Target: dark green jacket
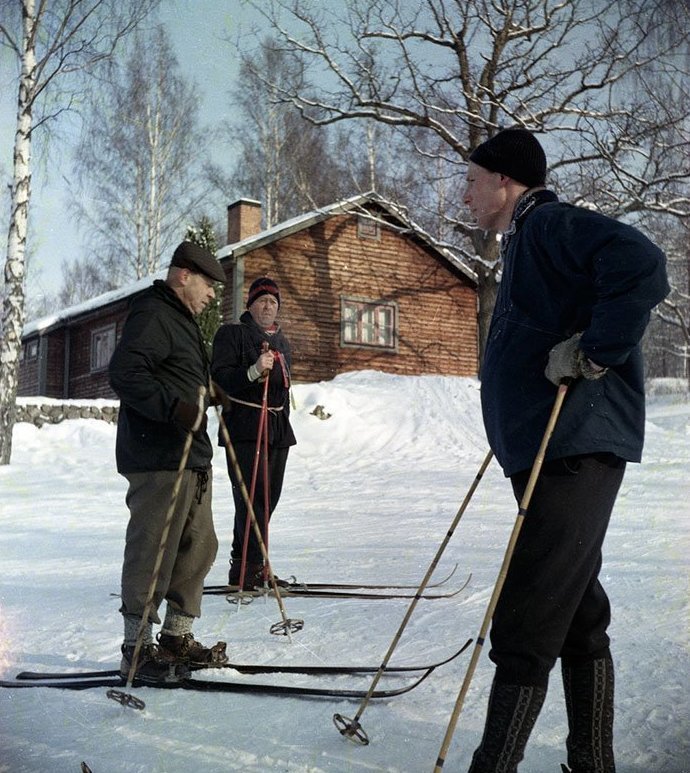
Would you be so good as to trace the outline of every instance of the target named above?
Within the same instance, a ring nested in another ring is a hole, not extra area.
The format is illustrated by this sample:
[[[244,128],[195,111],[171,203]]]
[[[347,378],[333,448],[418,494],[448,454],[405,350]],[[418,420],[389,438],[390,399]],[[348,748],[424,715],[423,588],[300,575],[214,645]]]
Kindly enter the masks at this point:
[[[197,403],[199,386],[209,387],[209,363],[200,330],[193,316],[164,281],[156,280],[151,287],[133,301],[120,339],[109,365],[110,384],[121,400],[117,431],[116,450],[117,469],[121,473],[129,473],[178,469],[187,432],[172,419],[178,400]],[[186,468],[210,468],[213,452],[212,446],[206,431],[195,433]]]
[[[546,190],[524,199],[516,208],[515,231],[504,235],[502,276],[487,343],[481,375],[482,409],[488,440],[506,476],[532,467],[558,389],[543,375],[551,347],[581,331],[581,348],[594,362],[610,368],[604,377],[591,381],[580,378],[570,388],[545,458],[550,459],[596,452],[611,452],[628,461],[640,462],[644,436],[645,409],[643,364],[640,343],[652,309],[669,293],[663,252],[635,228],[597,213],[556,201],[556,195]]]
[[[268,440],[272,447],[287,447],[297,443],[289,420],[290,406],[289,394],[291,357],[289,343],[279,328],[271,334],[259,329],[248,311],[241,316],[239,324],[228,324],[220,327],[214,338],[212,358],[212,378],[232,400],[230,409],[223,412],[232,442],[255,442],[257,437],[264,385],[261,381],[250,382],[246,371],[260,356],[263,342],[267,342],[271,350],[280,355],[270,372],[267,400],[269,408],[277,409],[268,412]],[[218,444],[223,445],[221,436]]]

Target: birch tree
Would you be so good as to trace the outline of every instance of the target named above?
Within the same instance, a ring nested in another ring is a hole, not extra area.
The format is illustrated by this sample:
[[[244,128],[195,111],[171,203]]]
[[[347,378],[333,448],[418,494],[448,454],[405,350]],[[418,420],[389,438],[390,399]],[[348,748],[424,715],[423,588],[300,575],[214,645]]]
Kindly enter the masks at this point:
[[[419,154],[420,175],[441,164],[446,185],[443,217],[455,238],[448,244],[478,273],[480,347],[482,351],[494,302],[499,265],[497,235],[476,229],[462,206],[463,180],[468,157],[479,144],[506,126],[522,126],[539,133],[548,154],[551,186],[610,215],[638,222],[645,210],[687,219],[690,208],[688,163],[679,168],[672,163],[682,138],[683,107],[642,89],[630,89],[633,73],[643,81],[651,75],[680,82],[686,71],[678,56],[690,36],[690,10],[687,3],[674,3],[674,15],[669,17],[667,0],[440,0],[403,3],[392,0],[344,0],[324,3],[313,0],[249,0],[281,42],[281,50],[301,64],[307,77],[320,88],[307,91],[274,79],[269,83],[280,99],[316,125],[325,126],[354,120],[373,121],[393,126],[413,143]],[[665,141],[663,131],[675,130],[671,146]]]
[[[163,27],[157,26],[148,35],[137,31],[125,61],[112,68],[110,77],[93,97],[75,157],[77,183],[74,204],[80,224],[87,235],[91,259],[97,262],[106,281],[117,285],[152,274],[159,269],[161,261],[175,245],[184,224],[193,218],[195,210],[206,194],[205,181],[201,173],[206,145],[199,129],[199,105],[195,87],[182,76],[168,36]]]
[[[247,196],[261,201],[264,226],[269,227],[288,218],[339,199],[344,189],[341,172],[331,146],[332,139],[327,128],[317,127],[305,120],[289,106],[281,103],[268,81],[291,82],[296,89],[307,89],[300,66],[293,60],[284,56],[275,42],[268,39],[261,42],[257,52],[242,57],[237,82],[231,93],[231,100],[237,119],[223,131],[230,143],[237,150],[237,159],[230,174],[226,176],[218,166],[211,167],[210,176],[225,197]]]
[[[31,195],[32,143],[37,132],[56,123],[62,114],[73,106],[80,85],[79,78],[94,73],[98,67],[110,58],[118,44],[158,3],[154,0],[5,0],[0,3],[0,44],[9,50],[17,64],[17,112],[3,288],[3,306],[0,339],[0,466],[10,463],[22,332],[25,320],[25,259]]]

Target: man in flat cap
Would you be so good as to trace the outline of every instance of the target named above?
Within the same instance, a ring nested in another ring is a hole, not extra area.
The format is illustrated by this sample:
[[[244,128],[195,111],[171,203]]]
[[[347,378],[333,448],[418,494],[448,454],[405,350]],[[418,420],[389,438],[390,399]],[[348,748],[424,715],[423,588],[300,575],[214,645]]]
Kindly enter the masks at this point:
[[[191,631],[194,618],[199,617],[204,580],[216,556],[218,545],[211,512],[212,474],[212,446],[206,431],[206,411],[209,399],[209,362],[202,335],[195,318],[215,296],[215,282],[225,282],[224,270],[211,253],[192,242],[184,242],[175,249],[165,280],[155,280],[152,286],[134,299],[109,367],[110,384],[120,399],[116,446],[117,469],[130,483],[125,500],[131,514],[126,535],[121,587],[124,639],[120,672],[127,678],[138,638],[142,640],[135,675],[139,682],[156,682],[184,675],[191,664],[218,665],[227,661],[224,641],[207,648],[195,640]],[[176,483],[179,487],[148,619],[141,623]],[[155,645],[151,625],[161,623],[157,609],[165,598],[167,612]],[[192,444],[182,473],[177,473],[190,432]]]

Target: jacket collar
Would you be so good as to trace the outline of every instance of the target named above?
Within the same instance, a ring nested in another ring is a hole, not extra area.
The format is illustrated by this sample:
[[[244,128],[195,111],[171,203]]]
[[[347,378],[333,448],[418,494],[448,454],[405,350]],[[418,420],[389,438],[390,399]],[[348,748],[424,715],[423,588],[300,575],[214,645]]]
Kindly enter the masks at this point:
[[[191,312],[182,302],[178,296],[164,280],[154,280],[153,286],[167,303],[175,307],[179,311],[192,320],[195,321],[194,315]]]
[[[557,195],[553,192],[544,188],[534,188],[526,191],[517,202],[513,214],[509,228],[503,233],[501,241],[500,254],[503,257],[510,241],[510,238],[521,228],[528,215],[537,207],[547,203],[559,201]]]

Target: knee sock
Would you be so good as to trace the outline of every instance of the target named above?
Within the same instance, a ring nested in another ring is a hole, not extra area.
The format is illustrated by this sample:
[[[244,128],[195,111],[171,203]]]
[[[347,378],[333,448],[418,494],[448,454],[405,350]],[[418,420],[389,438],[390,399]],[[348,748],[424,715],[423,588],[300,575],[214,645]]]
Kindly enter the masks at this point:
[[[194,617],[186,614],[168,604],[164,621],[161,629],[161,633],[166,635],[179,637],[191,633]]]
[[[124,646],[135,646],[137,641],[142,620],[137,615],[123,614],[124,628]],[[152,643],[152,624],[149,622],[144,628],[142,636],[142,644],[145,645]]]

